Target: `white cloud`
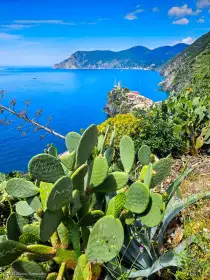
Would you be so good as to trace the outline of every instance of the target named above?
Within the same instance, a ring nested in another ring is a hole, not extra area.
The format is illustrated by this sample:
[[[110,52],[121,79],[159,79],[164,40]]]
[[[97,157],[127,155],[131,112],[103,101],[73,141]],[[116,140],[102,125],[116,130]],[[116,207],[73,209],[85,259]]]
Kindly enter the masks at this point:
[[[185,3],[184,5],[179,7],[177,6],[172,7],[168,12],[168,15],[172,17],[176,17],[179,18],[189,15],[196,15],[200,13],[202,11],[198,9],[195,11],[193,11],[191,7],[190,9]]]
[[[28,28],[32,27],[32,25],[20,24],[9,24],[7,25],[1,25],[2,29],[3,28],[14,30],[18,30],[26,28]]]
[[[203,23],[205,22],[204,18],[202,17],[198,19],[197,22],[202,24]]]
[[[187,18],[183,18],[172,22],[173,24],[180,25],[188,25],[189,21]]]
[[[14,35],[6,33],[0,33],[0,39],[7,40],[14,39],[18,39],[22,37],[18,35]]]
[[[160,12],[160,9],[157,7],[153,7],[152,11],[155,12]]]
[[[64,20],[15,20],[14,23],[21,24],[54,24],[69,25],[75,25],[75,23],[63,21]]]
[[[138,9],[128,14],[124,17],[124,19],[129,20],[135,20],[139,17],[136,15],[145,11],[142,9]]]
[[[193,38],[189,37],[185,38],[180,42],[187,44],[192,44],[195,40]]]
[[[210,0],[197,0],[197,7],[201,9],[205,8],[210,6]]]

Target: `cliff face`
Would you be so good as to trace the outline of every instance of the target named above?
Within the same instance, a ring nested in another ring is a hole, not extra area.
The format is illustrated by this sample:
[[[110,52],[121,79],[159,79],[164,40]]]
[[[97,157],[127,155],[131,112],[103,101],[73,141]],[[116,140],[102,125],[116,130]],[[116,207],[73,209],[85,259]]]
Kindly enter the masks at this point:
[[[127,50],[117,52],[109,51],[80,51],[73,53],[70,57],[63,61],[53,66],[54,68],[75,69],[93,69],[122,68],[154,68],[161,65],[169,59],[176,55],[178,53],[184,50],[188,46],[185,44],[178,44],[172,47],[168,46],[161,47],[151,50],[145,47],[139,46],[131,48]]]
[[[170,61],[164,65],[160,69],[160,73],[166,77],[161,83],[162,89],[165,91],[174,91],[178,92],[183,90],[184,88],[189,87],[195,86],[205,90],[210,87],[210,31],[195,41],[192,45],[187,48],[181,53],[176,56]]]

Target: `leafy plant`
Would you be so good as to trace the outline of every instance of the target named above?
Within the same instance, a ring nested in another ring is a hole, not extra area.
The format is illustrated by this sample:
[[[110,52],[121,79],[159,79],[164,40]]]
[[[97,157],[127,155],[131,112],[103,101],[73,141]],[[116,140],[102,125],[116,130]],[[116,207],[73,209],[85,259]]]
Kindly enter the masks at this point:
[[[176,266],[180,265],[177,254],[185,249],[186,244],[180,244],[176,249],[166,252],[162,252],[165,232],[172,219],[184,208],[200,199],[210,197],[210,192],[192,196],[183,201],[173,202],[172,199],[183,179],[190,171],[188,170],[169,186],[164,195],[158,192],[158,187],[165,178],[170,175],[171,163],[170,157],[162,159],[152,158],[149,147],[144,146],[136,153],[133,142],[129,136],[123,136],[120,142],[120,148],[121,164],[115,162],[113,158],[114,150],[114,131],[111,135],[110,144],[106,149],[107,140],[109,133],[108,127],[105,134],[99,136],[96,125],[91,125],[80,136],[73,133],[66,135],[66,145],[69,152],[59,156],[55,147],[51,145],[45,153],[34,156],[29,162],[28,167],[33,183],[21,178],[13,178],[4,182],[6,195],[14,198],[16,202],[7,221],[6,228],[0,243],[0,266],[11,269],[12,273],[21,278],[24,273],[24,279],[68,279],[73,276],[73,279],[101,279],[103,271],[107,273],[107,277],[122,279],[141,277],[148,277],[164,267]]]

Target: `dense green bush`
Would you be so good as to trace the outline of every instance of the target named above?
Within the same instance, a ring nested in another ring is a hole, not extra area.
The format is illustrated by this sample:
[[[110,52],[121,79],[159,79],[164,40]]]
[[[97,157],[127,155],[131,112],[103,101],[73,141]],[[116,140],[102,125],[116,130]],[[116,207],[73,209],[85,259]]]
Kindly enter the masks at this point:
[[[164,193],[157,192],[158,188],[164,179],[170,175],[172,162],[170,157],[159,159],[151,156],[150,147],[143,145],[136,154],[133,141],[129,136],[123,136],[120,141],[119,151],[121,162],[120,166],[114,160],[114,134],[107,148],[108,129],[105,136],[99,136],[96,125],[92,125],[81,135],[74,132],[68,133],[66,137],[66,145],[69,152],[58,157],[57,148],[51,145],[43,154],[35,155],[29,162],[28,169],[34,181],[32,182],[22,178],[3,179],[0,186],[2,194],[15,200],[5,227],[0,232],[0,263],[1,271],[6,275],[10,274],[25,279],[57,279],[92,280],[103,279],[103,272],[106,279],[125,279],[153,276],[160,270],[166,267],[181,267],[178,255],[186,249],[186,242],[179,244],[177,248],[169,250],[164,248],[165,234],[169,224],[181,210],[201,199],[210,197],[210,192],[197,194],[183,200],[175,201],[173,197],[183,180],[192,170],[186,170],[168,187]]]
[[[186,149],[186,144],[180,136],[175,133],[174,128],[174,124],[162,119],[162,118],[150,116],[147,112],[142,112],[139,118],[141,119],[139,131],[139,134],[135,135],[134,141],[137,148],[144,144],[148,145],[151,149],[153,153],[161,157],[165,157],[169,154],[178,155],[183,153]]]

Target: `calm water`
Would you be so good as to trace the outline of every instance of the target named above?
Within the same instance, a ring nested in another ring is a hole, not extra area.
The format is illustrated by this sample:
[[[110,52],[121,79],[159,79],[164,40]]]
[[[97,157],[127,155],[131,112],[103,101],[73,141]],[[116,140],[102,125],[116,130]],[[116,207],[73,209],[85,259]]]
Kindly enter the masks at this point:
[[[52,115],[51,128],[64,135],[70,131],[75,131],[79,132],[81,128],[85,128],[93,123],[98,124],[105,120],[106,116],[103,110],[106,103],[107,95],[108,91],[112,89],[115,81],[121,81],[123,86],[138,91],[143,95],[155,101],[161,101],[167,97],[167,93],[158,91],[158,84],[162,79],[158,73],[151,71],[131,70],[55,70],[48,68],[5,68],[1,67],[0,74],[0,90],[3,89],[7,91],[6,95],[1,101],[3,105],[8,105],[10,100],[14,98],[17,100],[16,110],[23,110],[25,106],[24,104],[27,99],[32,100],[27,114],[33,117],[37,109],[42,108],[44,112],[39,122],[46,124],[48,115]],[[41,132],[36,133],[32,132],[34,128],[28,125],[24,125],[23,131],[30,131],[22,138],[21,132],[17,131],[17,127],[24,122],[7,114],[0,115],[0,119],[5,116],[13,122],[8,126],[4,124],[0,126],[0,172],[8,172],[14,170],[26,170],[28,161],[34,155],[42,152],[47,143],[54,143],[58,148],[60,153],[65,151],[65,145],[63,140],[47,134],[44,139],[40,141]]]

